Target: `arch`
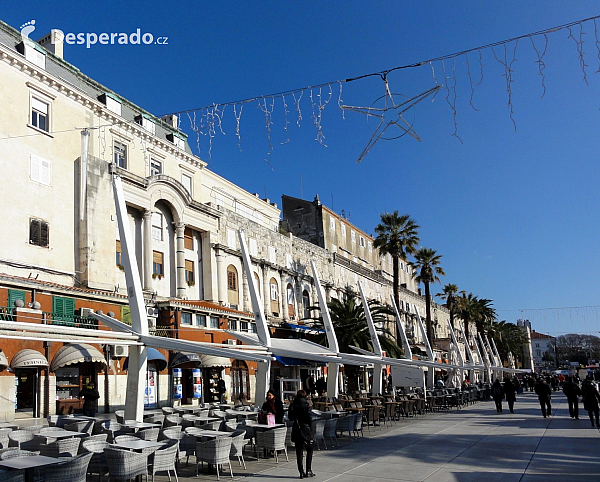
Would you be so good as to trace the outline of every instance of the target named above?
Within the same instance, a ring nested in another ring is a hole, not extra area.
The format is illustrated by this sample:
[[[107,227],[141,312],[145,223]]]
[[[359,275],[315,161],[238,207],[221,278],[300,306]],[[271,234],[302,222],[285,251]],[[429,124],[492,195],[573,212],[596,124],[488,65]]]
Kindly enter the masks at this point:
[[[295,317],[295,298],[296,298],[293,285],[289,282],[286,287],[286,296],[287,312],[289,317],[291,318]]]
[[[269,283],[269,288],[270,310],[272,315],[278,317],[280,316],[279,303],[279,284],[275,278],[271,277]]]
[[[229,304],[237,306],[239,303],[239,282],[238,271],[235,266],[230,264],[227,268],[227,299]]]
[[[261,296],[261,284],[259,276],[256,272],[253,272],[254,279],[256,288],[258,292],[258,295]]]
[[[309,311],[310,303],[310,297],[309,292],[305,289],[302,293],[302,301],[304,316],[306,318],[310,317],[310,309]]]
[[[192,199],[188,192],[179,182],[174,179],[164,175],[159,175],[149,179],[147,191],[150,197],[150,204],[153,206],[161,200],[166,202],[172,206],[172,211],[174,222],[181,222],[183,218],[183,214],[184,208],[190,204]]]
[[[245,361],[241,360],[234,360],[230,370],[230,374],[232,385],[232,401],[238,400],[241,401],[250,399],[250,380],[248,367]]]

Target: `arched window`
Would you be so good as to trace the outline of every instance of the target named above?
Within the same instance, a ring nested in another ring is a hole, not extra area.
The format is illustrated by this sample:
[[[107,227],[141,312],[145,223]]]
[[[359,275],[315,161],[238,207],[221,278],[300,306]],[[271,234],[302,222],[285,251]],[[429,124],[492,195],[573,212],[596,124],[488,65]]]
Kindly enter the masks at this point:
[[[250,399],[250,379],[247,364],[241,360],[233,360],[230,372],[232,383],[232,401],[241,401]]]
[[[238,287],[238,276],[237,269],[232,265],[227,266],[227,293],[228,303],[237,309],[237,306],[239,302]]]
[[[254,277],[254,279],[257,291],[258,291],[258,295],[261,296],[261,285],[258,274],[257,273],[253,273]]]
[[[310,298],[309,294],[307,290],[304,290],[302,294],[302,300],[303,304],[304,316],[306,318],[310,317],[310,310],[308,309],[310,306]]]
[[[279,308],[279,289],[278,284],[275,278],[271,278],[269,284],[270,291],[269,295],[271,312],[273,316],[280,317]]]
[[[288,312],[288,316],[292,319],[295,315],[295,300],[294,289],[291,283],[288,283],[286,289],[287,306]]]

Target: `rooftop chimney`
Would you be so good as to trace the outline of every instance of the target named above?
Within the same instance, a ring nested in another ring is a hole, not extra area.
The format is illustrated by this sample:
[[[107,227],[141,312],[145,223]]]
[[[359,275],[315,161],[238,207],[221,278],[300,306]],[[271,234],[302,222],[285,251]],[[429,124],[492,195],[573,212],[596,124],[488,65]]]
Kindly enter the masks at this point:
[[[51,32],[39,40],[37,42],[58,57],[62,59],[64,58],[63,54],[63,50],[64,34],[61,30],[57,29],[52,29]]]
[[[161,118],[161,120],[162,120],[171,126],[175,129],[178,129],[178,116],[174,114],[170,114]]]

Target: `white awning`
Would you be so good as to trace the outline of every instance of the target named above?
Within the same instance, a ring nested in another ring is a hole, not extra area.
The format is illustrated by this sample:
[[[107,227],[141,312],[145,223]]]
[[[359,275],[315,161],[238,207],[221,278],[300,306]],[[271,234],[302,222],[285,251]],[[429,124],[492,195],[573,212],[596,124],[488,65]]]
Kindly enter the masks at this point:
[[[227,358],[218,356],[206,355],[200,355],[201,361],[201,366],[206,368],[215,367],[221,367],[225,368],[227,367],[231,367],[231,360]]]
[[[10,365],[12,369],[18,368],[37,367],[48,367],[48,362],[44,355],[36,350],[30,349],[23,349],[15,354],[12,358]]]
[[[9,366],[9,364],[6,355],[5,356],[4,352],[0,351],[0,369],[3,369]]]
[[[53,372],[62,367],[74,364],[90,362],[94,363],[107,364],[104,355],[99,350],[88,344],[79,343],[77,344],[68,344],[59,349],[52,361],[50,369]]]

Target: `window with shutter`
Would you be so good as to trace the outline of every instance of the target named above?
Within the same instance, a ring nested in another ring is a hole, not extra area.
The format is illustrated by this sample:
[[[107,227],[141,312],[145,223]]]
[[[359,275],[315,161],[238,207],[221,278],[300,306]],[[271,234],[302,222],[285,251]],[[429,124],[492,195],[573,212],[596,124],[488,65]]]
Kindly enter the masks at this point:
[[[164,261],[163,252],[153,251],[153,275],[159,276],[163,276],[164,274]]]
[[[8,308],[13,308],[14,306],[14,302],[18,299],[22,300],[25,305],[26,295],[25,291],[17,290],[13,290],[9,289],[8,292]]]
[[[185,260],[185,280],[190,286],[194,284],[194,262],[189,260]]]
[[[184,248],[187,249],[192,250],[194,249],[193,244],[193,232],[191,228],[187,227],[184,230]]]
[[[54,325],[57,322],[68,322],[73,323],[74,319],[75,307],[75,299],[71,298],[67,298],[55,296],[53,298],[52,321]]]
[[[30,219],[29,236],[29,240],[30,244],[31,244],[43,247],[49,247],[49,224],[39,219]]]
[[[51,161],[44,159],[34,155],[30,155],[30,178],[31,180],[50,187],[51,181]]]
[[[31,101],[31,125],[40,129],[47,132],[49,131],[49,104],[38,99],[32,96]]]
[[[121,242],[118,240],[116,240],[116,266],[122,267],[122,251]]]

